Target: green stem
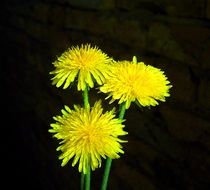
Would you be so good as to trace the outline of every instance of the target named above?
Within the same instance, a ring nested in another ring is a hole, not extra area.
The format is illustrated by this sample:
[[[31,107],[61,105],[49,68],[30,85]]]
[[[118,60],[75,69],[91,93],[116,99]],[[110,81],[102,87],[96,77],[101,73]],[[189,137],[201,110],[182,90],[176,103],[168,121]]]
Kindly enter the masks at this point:
[[[121,121],[124,117],[126,109],[126,107],[125,103],[121,103],[123,104],[120,104],[120,108],[119,119],[121,119]]]
[[[85,179],[85,190],[90,190],[90,186],[91,176],[91,170],[89,166],[86,176],[85,174],[86,181]]]
[[[107,189],[108,181],[110,170],[111,169],[112,159],[111,158],[107,158],[105,168],[104,174],[102,182],[101,190],[106,190]]]
[[[82,171],[81,176],[81,185],[80,183],[81,190],[84,190],[84,186],[85,174],[84,175]]]
[[[108,181],[109,176],[111,168],[112,160],[111,158],[107,158],[106,162],[105,169],[103,177],[102,182],[101,190],[105,190],[107,189]],[[121,105],[120,103],[120,108],[119,119],[123,119],[125,114],[126,109],[125,104],[126,103],[122,103]]]
[[[89,102],[88,92],[89,90],[87,86],[83,92],[83,96],[84,106],[85,108],[89,108],[90,107]]]
[[[84,182],[85,184],[85,190],[90,190],[90,182],[91,176],[90,178],[91,173],[90,166],[88,169],[88,173],[86,174],[81,173],[81,190],[84,190]],[[85,109],[86,109],[90,108],[89,101],[88,92],[89,90],[87,86],[83,92],[83,97],[84,105]]]

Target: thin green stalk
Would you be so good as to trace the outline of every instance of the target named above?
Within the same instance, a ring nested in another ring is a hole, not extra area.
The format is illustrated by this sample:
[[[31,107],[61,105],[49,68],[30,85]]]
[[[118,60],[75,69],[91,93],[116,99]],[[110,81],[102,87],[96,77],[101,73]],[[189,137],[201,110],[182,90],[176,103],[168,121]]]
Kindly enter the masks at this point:
[[[81,179],[80,183],[81,181],[80,188],[82,190],[84,190],[84,186],[85,178],[85,173],[84,175],[82,171],[81,175]]]
[[[103,177],[102,182],[101,190],[106,190],[108,185],[108,180],[111,168],[112,160],[111,158],[107,158],[106,162],[105,169]],[[125,104],[126,103],[122,103],[120,106],[120,108],[119,119],[123,119],[125,114],[126,109]]]
[[[91,176],[91,168],[89,167],[86,175],[85,176],[86,180],[85,178],[85,190],[90,190],[90,186]]]
[[[110,170],[111,169],[112,159],[111,158],[107,158],[105,168],[104,174],[102,182],[101,190],[106,190],[107,189],[108,181]]]
[[[89,90],[87,86],[83,92],[83,96],[84,106],[85,108],[89,108],[90,107],[89,103],[89,99],[88,92]]]
[[[90,168],[89,166],[88,173],[86,174],[81,173],[81,185],[80,183],[81,187],[81,190],[84,190],[84,186],[85,188],[85,190],[91,190],[90,189],[90,182],[91,176],[90,178],[91,172]],[[85,108],[89,108],[90,107],[89,102],[88,92],[89,90],[87,86],[83,92],[83,96],[84,106]]]
[[[120,104],[120,108],[119,119],[123,119],[125,114],[126,108],[126,107],[125,103],[121,103],[123,104]]]

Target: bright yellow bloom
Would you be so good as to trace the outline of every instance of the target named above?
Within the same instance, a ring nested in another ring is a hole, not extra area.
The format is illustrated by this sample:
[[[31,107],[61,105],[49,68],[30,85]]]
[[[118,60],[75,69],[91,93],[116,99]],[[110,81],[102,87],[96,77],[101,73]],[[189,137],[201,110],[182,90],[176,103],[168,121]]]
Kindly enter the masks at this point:
[[[142,62],[137,63],[136,57],[134,55],[133,62],[127,61],[121,61],[117,62],[115,66],[112,68],[112,72],[106,80],[103,86],[100,87],[100,90],[105,93],[109,93],[109,96],[106,98],[112,97],[110,103],[118,99],[120,104],[124,101],[126,104],[126,108],[128,109],[131,103],[136,100],[143,106],[154,106],[159,104],[156,100],[165,101],[165,97],[169,97],[169,89],[172,87],[164,74],[164,72],[159,69],[149,65],[146,65]]]
[[[94,85],[94,80],[95,80],[97,84],[101,85],[104,81],[106,76],[109,69],[109,63],[112,62],[112,59],[108,57],[108,56],[95,46],[96,47],[91,47],[91,45],[87,44],[88,45],[84,45],[73,47],[62,54],[53,64],[55,66],[55,70],[49,73],[55,75],[52,79],[52,84],[57,86],[55,87],[59,87],[64,84],[63,89],[66,89],[75,79],[78,75],[78,84],[77,86],[78,90],[83,90],[85,89],[87,85],[92,88]]]
[[[105,158],[108,157],[113,158],[111,159],[120,158],[119,153],[124,153],[122,149],[121,143],[126,141],[119,139],[118,136],[126,135],[128,133],[123,130],[122,120],[115,118],[114,110],[107,112],[103,114],[103,110],[101,106],[101,101],[97,101],[92,108],[83,108],[78,106],[74,106],[74,110],[71,110],[69,107],[65,106],[65,109],[61,110],[63,116],[58,116],[54,117],[55,123],[51,124],[51,128],[48,132],[55,133],[54,136],[61,141],[61,145],[56,149],[62,151],[62,153],[58,159],[62,159],[62,166],[66,165],[69,160],[73,158],[72,166],[75,166],[78,161],[79,163],[79,172],[86,174],[89,167],[93,170],[96,168],[101,167],[101,157]]]

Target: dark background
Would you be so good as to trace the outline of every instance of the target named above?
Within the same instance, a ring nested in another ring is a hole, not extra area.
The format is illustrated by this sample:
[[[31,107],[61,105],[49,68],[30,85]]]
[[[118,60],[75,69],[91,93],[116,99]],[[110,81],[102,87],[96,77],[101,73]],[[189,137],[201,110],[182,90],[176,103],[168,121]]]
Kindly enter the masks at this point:
[[[53,116],[58,114],[65,103],[70,106],[82,103],[81,94],[73,87],[63,90],[51,85],[49,73],[53,69],[52,62],[70,46],[88,42],[96,45],[109,55],[117,60],[127,59],[131,60],[133,55],[137,56],[138,60],[162,69],[172,83],[171,96],[166,102],[150,109],[146,108],[142,110],[133,104],[126,114],[126,129],[129,133],[128,137],[128,143],[124,145],[125,154],[120,159],[113,162],[110,179],[109,189],[118,190],[205,190],[210,189],[210,81],[210,0],[184,0],[180,1],[156,0],[52,0],[24,0],[14,0],[1,3],[0,35],[1,39],[1,74],[2,88],[1,92],[2,114],[1,128],[2,150],[2,175],[7,189],[14,185],[16,189],[64,190],[79,189],[79,175],[76,167],[72,168],[70,164],[62,168],[56,150],[58,142],[47,132]],[[103,169],[97,169],[92,176],[92,189],[99,189]],[[101,96],[91,89],[91,99],[92,103]]]

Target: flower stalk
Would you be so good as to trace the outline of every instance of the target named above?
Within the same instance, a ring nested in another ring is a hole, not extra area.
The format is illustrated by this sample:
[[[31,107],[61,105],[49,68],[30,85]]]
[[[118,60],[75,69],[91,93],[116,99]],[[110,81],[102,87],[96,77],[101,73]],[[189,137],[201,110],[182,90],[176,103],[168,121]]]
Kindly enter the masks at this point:
[[[84,188],[84,181],[85,183],[85,190],[90,190],[91,172],[90,167],[88,167],[87,175],[86,173],[85,175],[82,171],[81,176],[81,189],[83,190]],[[89,90],[87,85],[83,92],[83,97],[84,105],[85,109],[89,109],[90,108],[89,99],[88,92]]]
[[[91,174],[91,170],[89,166],[86,176],[85,174],[85,190],[90,190]]]
[[[84,185],[85,179],[85,175],[82,171],[81,175],[80,184],[80,190],[84,190]]]
[[[85,109],[88,109],[90,107],[89,103],[89,99],[88,92],[89,90],[87,86],[86,87],[83,92],[83,100]]]
[[[108,185],[108,181],[111,168],[112,160],[111,158],[107,158],[105,167],[104,176],[103,175],[101,190],[106,190]],[[120,103],[120,108],[119,119],[123,120],[125,113],[126,109],[126,105],[127,104],[123,103],[121,105]]]

